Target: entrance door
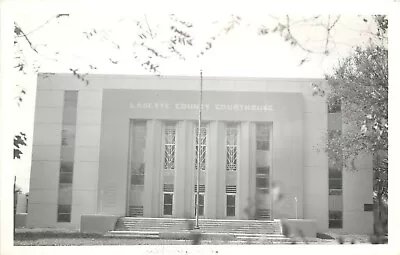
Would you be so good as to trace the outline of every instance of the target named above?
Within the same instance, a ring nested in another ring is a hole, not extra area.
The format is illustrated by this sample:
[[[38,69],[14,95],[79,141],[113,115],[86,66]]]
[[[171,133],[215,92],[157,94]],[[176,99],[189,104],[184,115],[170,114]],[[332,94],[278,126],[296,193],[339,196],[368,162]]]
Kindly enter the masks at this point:
[[[173,215],[173,192],[165,192],[164,190],[163,197],[163,216],[166,217],[172,217]]]

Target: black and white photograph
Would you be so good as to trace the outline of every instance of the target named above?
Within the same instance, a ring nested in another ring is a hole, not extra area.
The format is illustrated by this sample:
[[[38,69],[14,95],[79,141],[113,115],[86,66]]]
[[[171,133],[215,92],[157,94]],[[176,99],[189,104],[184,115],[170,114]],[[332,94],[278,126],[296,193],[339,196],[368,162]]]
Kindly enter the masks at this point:
[[[9,165],[2,164],[2,194],[1,223],[7,247],[44,246],[78,246],[181,247],[191,245],[222,247],[229,245],[264,247],[268,246],[315,245],[319,247],[389,245],[388,167],[389,163],[388,129],[389,69],[388,55],[390,16],[386,12],[367,13],[331,12],[266,13],[192,12],[127,12],[103,14],[94,12],[37,12],[24,10],[11,12],[0,11],[1,53],[8,51],[1,66],[2,94],[2,142],[13,139],[13,153],[7,148]]]

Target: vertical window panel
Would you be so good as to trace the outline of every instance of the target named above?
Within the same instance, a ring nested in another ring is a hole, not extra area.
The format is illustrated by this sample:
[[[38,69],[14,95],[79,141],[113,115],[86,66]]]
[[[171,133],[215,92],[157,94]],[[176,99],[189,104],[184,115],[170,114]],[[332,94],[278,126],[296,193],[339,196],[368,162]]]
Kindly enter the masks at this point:
[[[57,216],[57,222],[70,222],[71,220],[71,205],[64,205],[60,204],[58,205]]]
[[[198,166],[198,158],[199,152],[200,154],[200,169],[204,171],[205,171],[206,167],[207,146],[207,128],[205,127],[201,127],[200,130],[200,143],[199,141],[199,137],[198,132],[199,130],[197,126],[195,129],[195,170],[197,170]],[[199,151],[199,145],[200,146],[200,153]]]
[[[343,189],[342,160],[342,151],[340,150],[336,153],[328,152],[328,192],[329,202],[328,206],[329,224],[329,228],[343,228],[343,195],[342,197]],[[340,130],[328,130],[328,136],[329,142],[339,139],[342,134]],[[340,111],[340,103],[338,108],[331,110],[336,113],[339,108]],[[328,118],[332,118],[332,115],[329,115]]]
[[[270,172],[270,166],[271,162],[270,157],[271,153],[270,149],[271,132],[272,128],[271,124],[267,123],[257,123],[256,126],[256,186],[256,191],[260,196],[264,194],[269,194],[270,178],[269,180]]]
[[[329,228],[342,228],[343,226],[343,218],[342,211],[329,211]]]
[[[77,109],[76,107],[69,107],[65,108],[64,106],[63,113],[63,124],[66,125],[70,125],[74,126],[76,125]]]
[[[143,216],[143,201],[145,200],[144,195],[145,169],[146,168],[145,163],[146,139],[147,133],[147,120],[133,119],[135,120],[130,120],[130,124],[129,159],[130,176],[129,197],[127,215],[131,217],[139,217]]]
[[[74,146],[75,144],[75,135],[76,126],[74,125],[63,125],[62,132],[62,146]]]
[[[173,212],[173,193],[165,192],[164,193],[164,209],[163,214],[166,215],[172,216]]]
[[[146,121],[141,121],[135,120],[133,123],[131,151],[131,185],[144,185],[145,160],[144,162],[145,157],[144,153],[146,144]]]
[[[269,151],[270,149],[270,125],[266,124],[257,124],[256,129],[256,149],[258,150],[265,151]]]
[[[61,161],[66,162],[72,162],[74,161],[74,157],[75,147],[65,146],[61,148]]]
[[[236,196],[235,194],[226,194],[226,215],[230,217],[235,216]]]
[[[60,165],[60,172],[65,172],[72,173],[73,171],[73,162],[63,161],[62,161]]]
[[[200,193],[199,196],[199,216],[204,216],[204,193]],[[195,194],[195,204],[196,206],[197,202],[197,194]],[[196,214],[197,207],[195,206],[195,216]]]
[[[226,170],[229,171],[235,171],[237,170],[238,160],[238,130],[237,125],[228,125],[226,131]]]
[[[64,183],[59,185],[59,189],[58,202],[60,205],[71,205],[72,203],[72,184],[68,184]]]
[[[176,126],[174,125],[166,125],[164,128],[164,170],[175,170],[176,160]]]
[[[57,222],[71,222],[72,193],[73,181],[73,173],[75,145],[76,127],[77,106],[78,98],[78,91],[64,91],[64,102],[61,139],[60,165],[58,197]]]

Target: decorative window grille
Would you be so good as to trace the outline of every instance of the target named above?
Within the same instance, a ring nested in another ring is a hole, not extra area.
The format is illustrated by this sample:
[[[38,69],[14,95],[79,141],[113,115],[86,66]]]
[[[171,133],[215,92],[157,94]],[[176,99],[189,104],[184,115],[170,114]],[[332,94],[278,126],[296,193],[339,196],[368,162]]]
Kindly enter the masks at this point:
[[[196,143],[195,144],[195,169],[196,171],[198,166],[198,162],[199,144],[200,144],[200,169],[204,171],[205,171],[206,167],[206,163],[207,145],[207,128],[205,127],[201,127],[200,130],[200,143],[199,142],[198,127],[196,127],[195,130]]]
[[[175,170],[176,154],[176,129],[175,125],[169,125],[164,128],[164,134],[165,138],[164,143],[164,152],[165,150],[164,157],[164,170]]]
[[[200,188],[199,192],[201,193],[204,193],[205,191],[205,185],[199,185],[199,190]],[[195,185],[194,190],[195,194],[197,191],[197,185]]]
[[[227,185],[226,188],[226,193],[231,193],[235,194],[237,190],[236,185]]]
[[[226,153],[227,151],[226,158],[226,170],[229,171],[235,171],[237,170],[238,160],[238,130],[237,126],[228,126],[226,130]]]

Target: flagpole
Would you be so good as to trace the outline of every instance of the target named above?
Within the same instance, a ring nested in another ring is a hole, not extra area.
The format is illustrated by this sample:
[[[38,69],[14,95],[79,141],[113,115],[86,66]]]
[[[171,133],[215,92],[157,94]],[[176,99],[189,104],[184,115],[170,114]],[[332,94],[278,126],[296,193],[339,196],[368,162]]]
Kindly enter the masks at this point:
[[[199,194],[200,186],[199,188],[200,180],[200,171],[201,163],[200,165],[201,153],[201,123],[202,103],[202,81],[203,83],[202,74],[202,70],[200,70],[200,93],[199,108],[198,125],[197,144],[198,148],[197,153],[198,153],[197,158],[197,174],[196,187],[197,185],[196,194],[196,216],[196,221],[195,228],[199,230]]]

